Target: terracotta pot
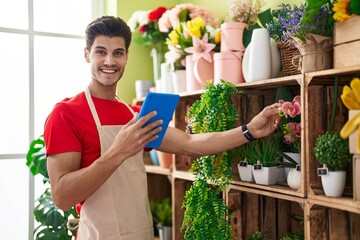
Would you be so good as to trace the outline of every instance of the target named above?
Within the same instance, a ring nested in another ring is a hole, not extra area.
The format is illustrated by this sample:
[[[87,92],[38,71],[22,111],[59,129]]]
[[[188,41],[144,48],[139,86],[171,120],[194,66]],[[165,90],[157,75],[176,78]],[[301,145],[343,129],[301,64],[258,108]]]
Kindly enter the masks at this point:
[[[171,168],[172,164],[172,154],[159,151],[157,151],[157,154],[160,167],[167,168],[167,169]]]

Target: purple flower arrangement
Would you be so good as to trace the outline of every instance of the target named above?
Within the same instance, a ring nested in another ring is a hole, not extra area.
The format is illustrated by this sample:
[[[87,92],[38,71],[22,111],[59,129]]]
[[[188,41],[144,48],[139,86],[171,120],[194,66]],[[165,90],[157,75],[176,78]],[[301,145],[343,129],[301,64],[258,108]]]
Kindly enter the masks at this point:
[[[271,37],[276,41],[287,41],[291,40],[291,37],[297,37],[305,41],[305,34],[311,33],[320,35],[325,36],[332,36],[333,31],[331,21],[332,15],[332,11],[324,5],[320,9],[320,11],[315,14],[313,20],[309,22],[305,25],[303,24],[304,12],[307,4],[300,4],[300,6],[287,4],[281,4],[278,9],[273,10],[272,13],[273,18],[271,22],[267,25],[267,29]]]

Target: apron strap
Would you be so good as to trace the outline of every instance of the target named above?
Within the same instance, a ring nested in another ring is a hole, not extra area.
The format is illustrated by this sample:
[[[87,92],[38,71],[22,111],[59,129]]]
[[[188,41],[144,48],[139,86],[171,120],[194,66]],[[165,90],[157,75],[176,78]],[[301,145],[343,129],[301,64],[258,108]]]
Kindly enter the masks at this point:
[[[92,114],[95,121],[97,127],[100,127],[101,125],[96,109],[92,100],[90,92],[88,88],[86,88],[85,93],[86,98]]]

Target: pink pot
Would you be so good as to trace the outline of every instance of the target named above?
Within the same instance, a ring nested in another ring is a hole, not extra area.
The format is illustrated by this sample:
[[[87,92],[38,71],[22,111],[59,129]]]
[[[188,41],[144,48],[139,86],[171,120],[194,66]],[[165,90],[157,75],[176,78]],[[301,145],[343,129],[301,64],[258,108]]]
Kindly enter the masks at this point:
[[[249,25],[244,23],[236,22],[226,22],[228,23],[223,23],[221,26],[221,52],[226,51],[245,51],[245,48],[243,44],[243,32],[245,28],[248,29]]]
[[[186,90],[189,91],[199,90],[203,88],[208,80],[213,80],[214,76],[214,65],[213,61],[209,62],[203,58],[198,59],[200,60],[194,61],[192,57],[192,55],[187,55],[186,58]]]
[[[228,52],[224,52],[216,53],[214,55],[214,84],[215,84],[219,83],[221,79],[223,79],[231,83],[236,84],[244,82],[244,79],[242,69],[242,62],[243,52],[238,52],[226,51]]]

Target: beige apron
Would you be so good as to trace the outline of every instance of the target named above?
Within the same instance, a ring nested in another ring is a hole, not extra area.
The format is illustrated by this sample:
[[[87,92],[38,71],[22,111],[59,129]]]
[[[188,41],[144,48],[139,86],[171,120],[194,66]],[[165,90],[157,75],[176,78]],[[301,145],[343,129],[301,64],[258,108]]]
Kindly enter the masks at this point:
[[[81,209],[80,220],[78,231],[78,240],[98,239],[115,240],[147,240],[154,239],[153,232],[153,223],[148,201],[146,173],[143,161],[143,150],[121,164],[118,168],[100,188],[91,196],[85,201]],[[100,140],[102,154],[110,147],[122,126],[108,126],[110,125],[101,126],[95,107],[88,89],[85,92],[87,100],[98,129]],[[132,113],[132,109],[128,107]]]

